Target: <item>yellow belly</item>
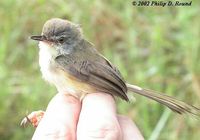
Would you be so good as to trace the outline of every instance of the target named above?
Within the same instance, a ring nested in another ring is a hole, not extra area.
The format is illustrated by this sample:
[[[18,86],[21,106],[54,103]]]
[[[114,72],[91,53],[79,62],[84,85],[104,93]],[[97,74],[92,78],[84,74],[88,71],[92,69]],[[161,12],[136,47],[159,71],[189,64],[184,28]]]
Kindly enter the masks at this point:
[[[64,71],[59,69],[59,70],[55,71],[57,72],[52,73],[53,75],[52,74],[53,79],[52,80],[54,81],[52,81],[55,86],[56,86],[57,90],[61,93],[70,94],[78,98],[81,98],[85,96],[86,94],[91,93],[97,92],[94,88],[86,83],[82,82],[73,76],[68,74],[68,73]]]

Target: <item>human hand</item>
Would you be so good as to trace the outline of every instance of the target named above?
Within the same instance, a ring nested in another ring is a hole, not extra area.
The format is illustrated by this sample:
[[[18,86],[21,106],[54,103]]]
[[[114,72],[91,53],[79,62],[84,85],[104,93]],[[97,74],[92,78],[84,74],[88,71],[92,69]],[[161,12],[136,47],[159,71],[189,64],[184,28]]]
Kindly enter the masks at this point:
[[[133,122],[128,118],[124,116],[120,116],[116,114],[116,109],[115,102],[112,96],[108,94],[96,93],[86,95],[82,102],[82,103],[76,98],[72,96],[64,94],[58,94],[53,98],[49,104],[45,113],[42,119],[37,127],[32,139],[35,140],[77,140],[95,140],[99,139],[104,140],[104,139],[109,140],[143,140],[143,138],[139,131]]]

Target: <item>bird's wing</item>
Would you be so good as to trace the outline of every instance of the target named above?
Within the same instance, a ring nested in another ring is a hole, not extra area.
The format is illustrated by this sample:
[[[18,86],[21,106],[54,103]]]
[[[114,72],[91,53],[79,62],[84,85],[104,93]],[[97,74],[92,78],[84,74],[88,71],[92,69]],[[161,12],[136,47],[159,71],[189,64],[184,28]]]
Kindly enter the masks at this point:
[[[72,56],[68,55],[58,55],[55,60],[60,68],[64,69],[63,70],[76,78],[81,81],[87,83],[95,88],[99,91],[109,93],[109,94],[118,96],[127,101],[128,101],[128,98],[126,94],[127,90],[126,84],[124,82],[118,74],[109,66],[99,62],[95,61],[85,60],[79,61],[75,61]]]
[[[118,75],[122,80],[124,80],[119,70],[105,57],[101,54],[95,49],[93,44],[90,42],[86,40],[85,39],[83,44],[82,44],[86,49],[84,50],[88,50],[91,51],[91,55],[95,55],[96,57],[97,59],[98,57],[98,61],[107,65],[113,69]]]
[[[106,58],[102,55],[100,54],[101,57],[106,61],[107,65],[109,65],[121,78],[123,81],[123,78],[119,70]]]

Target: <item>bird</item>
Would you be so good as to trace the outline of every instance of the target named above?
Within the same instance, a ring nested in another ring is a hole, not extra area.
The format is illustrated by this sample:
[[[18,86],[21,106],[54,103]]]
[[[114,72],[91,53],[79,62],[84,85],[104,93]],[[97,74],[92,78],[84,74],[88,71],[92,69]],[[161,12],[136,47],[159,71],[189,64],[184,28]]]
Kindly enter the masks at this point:
[[[180,114],[190,114],[200,116],[200,109],[192,105],[190,105],[182,101],[178,100],[173,97],[151,90],[140,87],[126,82],[118,69],[112,63],[96,50],[93,44],[91,43],[84,37],[82,29],[79,24],[74,23],[68,20],[57,18],[53,18],[46,21],[43,27],[41,35],[34,35],[30,37],[33,40],[39,41],[39,63],[41,72],[44,79],[55,86],[60,93],[66,93],[71,95],[81,100],[88,94],[99,92],[116,96],[128,102],[129,100],[127,93],[130,92],[144,96],[157,102],[167,107],[173,111]]]

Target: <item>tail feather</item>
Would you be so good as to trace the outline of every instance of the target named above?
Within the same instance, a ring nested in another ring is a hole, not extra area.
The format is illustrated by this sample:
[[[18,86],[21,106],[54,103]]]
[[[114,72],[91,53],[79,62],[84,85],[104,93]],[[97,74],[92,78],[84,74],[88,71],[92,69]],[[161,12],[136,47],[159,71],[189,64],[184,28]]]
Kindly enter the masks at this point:
[[[128,91],[132,91],[133,92],[149,98],[162,104],[163,105],[167,106],[169,108],[173,111],[177,113],[182,114],[187,113],[195,115],[200,116],[200,109],[191,105],[185,103],[176,99],[175,99],[172,97],[165,95],[159,93],[151,90],[145,89],[142,88],[134,85],[128,84],[126,84],[128,89]]]

